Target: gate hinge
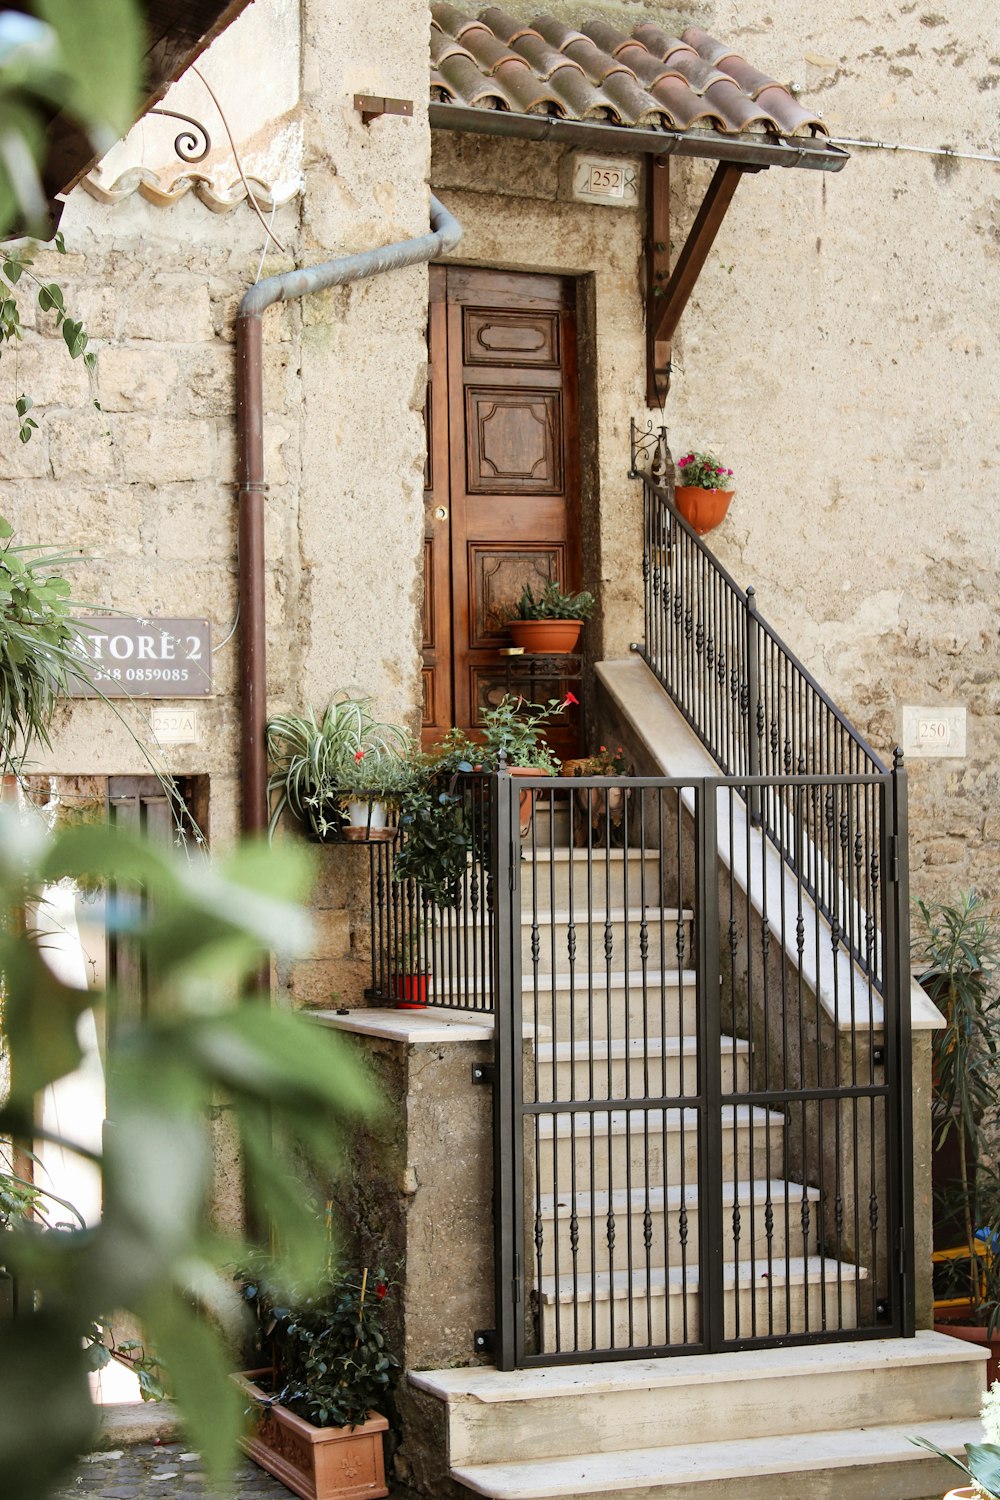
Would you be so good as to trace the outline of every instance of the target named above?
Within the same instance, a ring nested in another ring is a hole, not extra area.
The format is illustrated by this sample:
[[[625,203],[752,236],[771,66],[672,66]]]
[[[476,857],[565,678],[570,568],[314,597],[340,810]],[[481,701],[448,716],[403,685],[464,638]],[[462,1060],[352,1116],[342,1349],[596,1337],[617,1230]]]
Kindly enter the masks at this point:
[[[509,888],[512,892],[516,889],[517,873],[520,856],[520,850],[512,839],[509,848]]]
[[[897,835],[891,835],[889,841],[889,867],[888,878],[891,883],[897,883],[899,879],[899,841]]]
[[[515,1254],[514,1259],[514,1269],[512,1281],[512,1289],[514,1306],[516,1307],[520,1305],[522,1298],[521,1261],[520,1255]]]
[[[474,1330],[473,1349],[476,1354],[489,1355],[494,1353],[496,1341],[496,1331],[491,1329]]]
[[[490,1061],[472,1063],[471,1074],[471,1080],[474,1085],[493,1086],[495,1082],[495,1062]]]

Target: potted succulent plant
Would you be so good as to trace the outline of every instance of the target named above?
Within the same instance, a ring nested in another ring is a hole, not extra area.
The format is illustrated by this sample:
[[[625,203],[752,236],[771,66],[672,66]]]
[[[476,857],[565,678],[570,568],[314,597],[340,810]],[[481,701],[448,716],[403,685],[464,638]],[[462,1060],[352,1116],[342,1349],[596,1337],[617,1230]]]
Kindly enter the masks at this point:
[[[675,488],[675,505],[679,512],[699,535],[704,535],[719,525],[727,514],[734,492],[732,486],[733,470],[724,466],[713,454],[691,451],[677,461],[677,480]]]
[[[382,1435],[389,1423],[377,1408],[385,1405],[398,1362],[387,1347],[383,1312],[392,1288],[386,1274],[365,1268],[358,1274],[337,1270],[329,1263],[319,1285],[290,1293],[272,1284],[269,1258],[262,1256],[250,1268],[237,1274],[243,1297],[255,1314],[257,1340],[263,1367],[232,1377],[247,1395],[249,1428],[242,1445],[247,1455],[305,1500],[356,1500],[386,1496]]]
[[[272,833],[286,807],[302,821],[311,837],[323,842],[339,842],[349,837],[392,836],[385,807],[377,808],[378,802],[392,806],[410,777],[407,764],[411,749],[409,737],[403,729],[375,720],[368,700],[339,696],[333,699],[320,720],[311,708],[302,714],[281,714],[268,720],[267,744],[272,770],[267,786],[272,802],[270,825]]]
[[[595,598],[587,592],[569,594],[562,592],[555,580],[548,580],[537,599],[530,585],[524,587],[519,603],[512,612],[508,622],[514,645],[532,653],[555,655],[568,654],[575,649],[585,621],[591,617],[595,607]]]
[[[937,1330],[990,1347],[989,1382],[997,1378],[1000,1353],[1000,1181],[992,1159],[991,1140],[984,1136],[983,1125],[1000,1102],[1000,1002],[994,982],[1000,941],[978,895],[970,890],[955,905],[918,903],[919,923],[914,952],[922,964],[919,982],[944,1015],[946,1026],[934,1033],[932,1113],[935,1191],[935,1258],[936,1324]]]

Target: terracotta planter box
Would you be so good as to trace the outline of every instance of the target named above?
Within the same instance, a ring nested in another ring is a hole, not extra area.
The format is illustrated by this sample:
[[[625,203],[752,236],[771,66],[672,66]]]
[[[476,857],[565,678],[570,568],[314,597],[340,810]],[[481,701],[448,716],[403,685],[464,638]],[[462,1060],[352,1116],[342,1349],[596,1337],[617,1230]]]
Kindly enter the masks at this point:
[[[278,1404],[260,1407],[247,1435],[241,1439],[241,1447],[248,1456],[304,1500],[358,1500],[362,1497],[385,1497],[389,1494],[385,1481],[382,1433],[388,1428],[387,1419],[373,1412],[365,1424],[354,1428],[318,1428]],[[253,1381],[269,1372],[253,1371],[231,1377],[254,1405],[267,1399],[266,1392]]]

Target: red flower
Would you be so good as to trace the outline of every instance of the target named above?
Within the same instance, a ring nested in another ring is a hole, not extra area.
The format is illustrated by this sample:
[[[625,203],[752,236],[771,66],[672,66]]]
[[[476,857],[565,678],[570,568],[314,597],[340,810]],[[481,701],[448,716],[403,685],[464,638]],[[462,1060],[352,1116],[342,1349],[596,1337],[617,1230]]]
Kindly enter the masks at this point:
[[[607,747],[602,744],[599,748],[601,754],[607,753],[606,752]]]
[[[365,753],[363,749],[359,748],[354,755],[354,759],[356,763],[362,761]]]
[[[563,708],[573,705],[578,705],[579,701],[572,692],[567,692],[564,699]]]
[[[388,1285],[382,1281],[378,1281],[375,1287],[375,1295],[378,1301],[384,1300],[388,1293]]]

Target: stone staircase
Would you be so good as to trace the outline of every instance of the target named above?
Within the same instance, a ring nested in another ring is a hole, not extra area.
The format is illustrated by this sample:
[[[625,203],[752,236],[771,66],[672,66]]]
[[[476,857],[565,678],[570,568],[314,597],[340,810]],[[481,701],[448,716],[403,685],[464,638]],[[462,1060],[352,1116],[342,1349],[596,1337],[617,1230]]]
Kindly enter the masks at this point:
[[[723,1105],[723,1321],[727,1338],[838,1328],[847,1341],[704,1355],[683,1352],[699,1338],[699,1198],[694,1109],[588,1110],[585,1130],[571,1115],[538,1112],[537,1133],[527,1132],[529,1237],[525,1291],[538,1350],[581,1361],[503,1372],[486,1367],[409,1373],[422,1400],[440,1402],[449,1473],[458,1490],[508,1500],[626,1496],[646,1500],[940,1500],[956,1472],[907,1440],[920,1433],[956,1454],[981,1437],[978,1412],[985,1368],[981,1350],[926,1331],[911,1339],[850,1339],[868,1271],[821,1254],[817,1189],[781,1176],[786,1117],[779,1111]],[[521,866],[523,1014],[532,1057],[525,1096],[539,1103],[667,1096],[695,1091],[698,1065],[690,904],[657,904],[656,852],[602,850],[586,880],[586,851],[571,849],[564,814],[540,808]],[[725,1034],[721,1040],[723,1093],[748,1087],[750,1043]],[[674,1345],[679,1353],[668,1358],[620,1357],[624,1349]]]
[[[966,1442],[982,1440],[977,1413],[984,1373],[983,1353],[945,1336],[922,1332],[913,1339],[875,1340],[725,1354],[577,1365],[502,1373],[490,1368],[412,1373],[409,1379],[420,1391],[442,1403],[451,1477],[467,1491],[501,1500],[582,1500],[586,1497],[630,1496],[630,1500],[872,1500],[938,1500],[958,1476],[952,1467],[908,1442],[911,1435],[926,1435],[947,1451],[961,1453]]]
[[[523,841],[521,871],[523,1010],[529,1029],[535,1021],[534,1070],[526,1092],[540,1102],[666,1096],[697,1090],[696,975],[691,967],[693,910],[660,904],[661,850],[571,848],[568,809],[539,798],[533,835]],[[540,1350],[558,1353],[696,1343],[700,1336],[698,1156],[700,1145],[695,1108],[591,1109],[540,1115],[526,1150],[534,1165],[537,1219],[532,1294]],[[819,1254],[819,1214],[807,1212],[819,1194],[780,1177],[786,1121],[784,1112],[736,1104],[721,1109],[723,1196],[726,1229],[723,1271],[724,1325],[728,1338],[771,1331],[786,1337],[825,1327],[856,1327],[857,1298],[868,1271]],[[749,1043],[725,1034],[720,1039],[724,1090],[748,1088]],[[738,1206],[739,1236],[733,1234],[733,1205]]]

